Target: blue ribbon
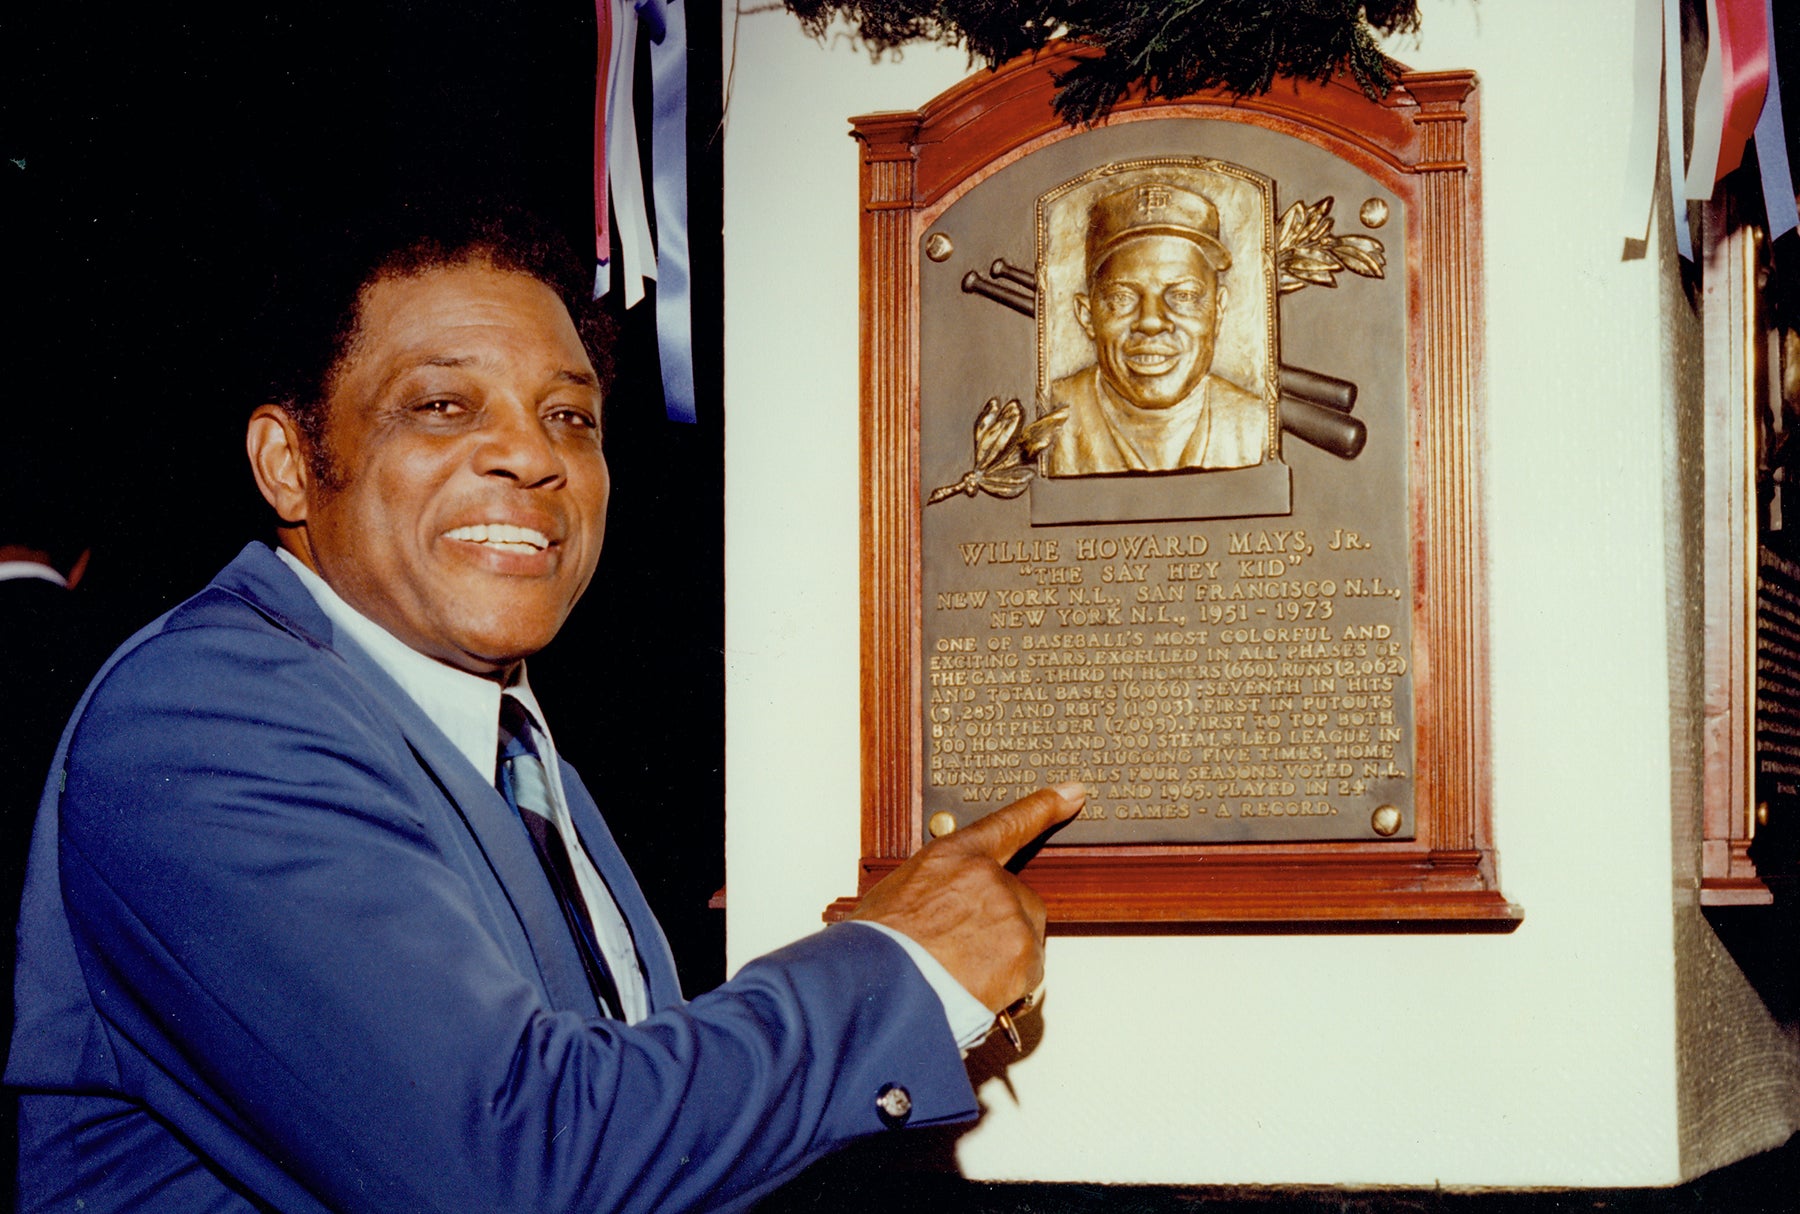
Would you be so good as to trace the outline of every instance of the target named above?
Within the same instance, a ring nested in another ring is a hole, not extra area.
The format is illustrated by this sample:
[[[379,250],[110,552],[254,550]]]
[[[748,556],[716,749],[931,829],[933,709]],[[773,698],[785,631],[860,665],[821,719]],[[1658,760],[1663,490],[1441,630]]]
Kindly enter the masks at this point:
[[[637,0],[636,9],[650,33],[653,104],[652,137],[652,194],[657,228],[656,319],[666,415],[671,420],[693,424],[697,419],[691,320],[691,286],[687,184],[687,35],[684,6],[677,0]]]
[[[1754,132],[1755,143],[1771,241],[1800,226],[1800,208],[1797,208],[1788,155],[1781,105],[1772,0],[1764,0],[1770,40],[1768,85],[1765,103]]]
[[[661,44],[665,39],[668,27],[666,14],[661,0],[636,0],[634,6],[641,21],[646,23],[652,44]]]
[[[1685,185],[1686,136],[1683,105],[1680,0],[1664,0],[1664,98],[1668,151],[1668,163],[1675,234],[1679,256],[1690,261],[1694,260],[1694,251],[1688,221]]]

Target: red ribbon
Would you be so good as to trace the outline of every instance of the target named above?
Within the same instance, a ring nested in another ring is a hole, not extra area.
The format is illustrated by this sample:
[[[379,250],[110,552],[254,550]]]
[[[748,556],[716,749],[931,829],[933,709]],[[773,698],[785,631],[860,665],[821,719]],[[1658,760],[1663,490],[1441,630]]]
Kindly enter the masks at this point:
[[[610,255],[609,206],[607,160],[606,99],[610,81],[610,65],[612,36],[611,7],[609,0],[595,0],[598,40],[594,116],[593,154],[594,223],[597,262],[602,265],[608,263]]]
[[[1724,105],[1722,134],[1715,182],[1741,165],[1746,143],[1752,138],[1765,101],[1770,68],[1770,37],[1764,0],[1715,0],[1719,28],[1714,34],[1720,41]]]

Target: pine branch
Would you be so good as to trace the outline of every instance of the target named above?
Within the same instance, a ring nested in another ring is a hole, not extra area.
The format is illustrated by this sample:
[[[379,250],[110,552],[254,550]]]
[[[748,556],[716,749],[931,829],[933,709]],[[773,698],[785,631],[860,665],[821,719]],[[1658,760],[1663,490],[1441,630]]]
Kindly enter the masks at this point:
[[[927,41],[965,48],[973,58],[993,66],[1041,48],[1057,35],[1100,51],[1057,76],[1055,109],[1071,125],[1093,124],[1135,90],[1153,98],[1171,98],[1214,87],[1240,96],[1267,93],[1278,76],[1319,82],[1346,71],[1370,97],[1384,97],[1397,80],[1398,66],[1381,52],[1375,35],[1416,32],[1421,20],[1415,0],[785,0],[809,34],[821,38],[838,17],[849,21],[874,59],[911,42]]]

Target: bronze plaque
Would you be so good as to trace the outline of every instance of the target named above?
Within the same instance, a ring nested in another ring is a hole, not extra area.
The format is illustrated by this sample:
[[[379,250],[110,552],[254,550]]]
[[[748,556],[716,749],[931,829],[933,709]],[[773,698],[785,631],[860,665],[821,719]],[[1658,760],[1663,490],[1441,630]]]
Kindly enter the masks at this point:
[[[1489,836],[1484,607],[1474,414],[1478,399],[1478,188],[1472,75],[1410,72],[1393,98],[1375,103],[1345,83],[1280,87],[1267,97],[1131,102],[1095,129],[1062,128],[1048,107],[1056,76],[1080,51],[1067,49],[975,78],[916,112],[855,119],[863,150],[863,891],[922,844],[1049,782],[1080,781],[1090,792],[1083,815],[1056,834],[1027,871],[1057,923],[1411,922],[1505,931],[1521,916],[1500,894]]]
[[[1189,119],[1090,130],[1015,161],[958,199],[920,239],[922,548],[925,667],[923,815],[946,811],[962,822],[1046,782],[1081,781],[1090,791],[1083,818],[1057,836],[1062,844],[1412,837],[1413,707],[1408,526],[1404,247],[1386,240],[1403,204],[1365,173],[1293,137],[1232,122]],[[1286,398],[1340,423],[1318,446],[1280,426]]]

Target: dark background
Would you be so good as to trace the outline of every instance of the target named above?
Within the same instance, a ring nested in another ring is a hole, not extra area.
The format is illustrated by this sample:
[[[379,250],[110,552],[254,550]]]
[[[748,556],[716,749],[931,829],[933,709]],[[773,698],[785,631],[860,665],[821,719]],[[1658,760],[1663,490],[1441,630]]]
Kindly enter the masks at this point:
[[[272,273],[341,222],[427,190],[514,196],[559,225],[579,252],[589,246],[595,42],[592,5],[584,1],[278,0],[184,17],[173,10],[68,0],[0,6],[0,218],[5,314],[0,323],[0,540],[94,551],[70,652],[96,664],[112,644],[201,585],[245,543],[270,533],[242,454],[242,422],[255,403],[256,356],[249,321]],[[690,175],[699,425],[664,420],[649,301],[622,317],[620,378],[608,406],[607,447],[615,481],[607,541],[594,589],[532,675],[564,751],[581,767],[669,933],[690,995],[723,978],[723,916],[705,903],[723,883],[722,385],[718,5],[690,5]],[[925,1135],[899,1155],[884,1143],[827,1162],[769,1203],[770,1210],[897,1209],[1060,1211],[1097,1210],[1788,1210],[1800,1185],[1793,1147],[1673,1192],[1502,1196],[976,1185],[945,1176],[950,1140]],[[1748,963],[1757,957],[1779,1014],[1794,1022],[1793,947],[1770,949],[1763,918],[1722,925]],[[32,638],[3,636],[13,671]],[[1781,922],[1794,924],[1791,887]]]
[[[257,363],[249,322],[273,272],[343,222],[428,190],[513,197],[558,224],[578,252],[591,250],[595,26],[591,2],[315,0],[189,10],[78,1],[8,5],[1,20],[0,231],[5,234],[3,493],[0,532],[57,529],[64,544],[94,550],[82,598],[90,634],[111,643],[202,586],[246,541],[271,535],[243,456],[243,420],[254,405]],[[594,589],[532,675],[561,745],[587,776],[676,945],[690,993],[722,977],[722,915],[705,904],[722,882],[722,476],[717,7],[699,5],[691,23],[692,217],[700,424],[664,420],[649,300],[624,316],[619,378],[605,421],[614,488],[606,545]]]

